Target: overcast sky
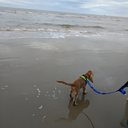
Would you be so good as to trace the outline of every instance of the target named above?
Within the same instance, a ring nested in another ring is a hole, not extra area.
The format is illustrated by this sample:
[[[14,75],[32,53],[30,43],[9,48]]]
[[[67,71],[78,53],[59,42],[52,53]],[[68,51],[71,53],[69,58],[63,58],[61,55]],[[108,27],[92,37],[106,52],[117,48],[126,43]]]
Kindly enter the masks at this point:
[[[35,9],[44,10],[55,11],[72,12],[77,13],[92,14],[105,15],[122,16],[127,16],[128,18],[128,0],[0,0],[0,6],[12,7],[23,8]]]

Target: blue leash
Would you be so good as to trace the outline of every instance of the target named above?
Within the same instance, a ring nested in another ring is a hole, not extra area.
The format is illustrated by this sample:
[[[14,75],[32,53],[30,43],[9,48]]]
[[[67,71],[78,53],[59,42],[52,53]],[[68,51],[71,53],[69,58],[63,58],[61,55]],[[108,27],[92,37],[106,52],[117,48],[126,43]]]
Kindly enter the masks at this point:
[[[122,86],[117,90],[116,91],[106,92],[101,92],[95,89],[92,83],[86,78],[84,78],[86,77],[82,75],[81,78],[85,80],[90,87],[95,93],[104,95],[107,94],[112,94],[118,92],[119,92],[124,95],[126,95],[126,91],[124,90],[127,86],[128,88],[128,81]]]
[[[87,83],[95,93],[104,95],[107,94],[112,94],[118,92],[119,92],[124,95],[126,95],[126,91],[124,90],[127,86],[128,88],[128,81],[120,88],[118,90],[109,92],[101,92],[95,89],[94,87],[88,79],[86,81]]]

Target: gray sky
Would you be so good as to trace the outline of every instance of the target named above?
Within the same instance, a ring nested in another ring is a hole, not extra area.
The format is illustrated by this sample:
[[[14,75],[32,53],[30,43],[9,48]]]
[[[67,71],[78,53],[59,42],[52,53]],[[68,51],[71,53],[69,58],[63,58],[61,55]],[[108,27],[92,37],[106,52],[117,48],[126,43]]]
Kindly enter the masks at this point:
[[[23,8],[35,9],[44,10],[55,11],[72,12],[77,13],[92,14],[105,15],[122,16],[127,16],[128,18],[128,0],[0,0],[0,6],[12,7]]]

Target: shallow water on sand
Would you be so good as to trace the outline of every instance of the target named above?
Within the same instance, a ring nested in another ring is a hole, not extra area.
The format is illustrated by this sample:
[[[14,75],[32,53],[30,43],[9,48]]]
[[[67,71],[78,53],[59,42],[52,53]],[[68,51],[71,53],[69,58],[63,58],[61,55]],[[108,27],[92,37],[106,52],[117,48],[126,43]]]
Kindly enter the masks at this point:
[[[119,93],[104,96],[100,95],[96,95],[87,85],[87,93],[85,97],[80,96],[79,101],[79,106],[74,107],[70,104],[69,93],[70,89],[66,86],[56,83],[56,80],[64,80],[70,82],[74,80],[82,74],[91,68],[94,72],[94,83],[97,89],[104,91],[110,91],[118,89],[121,85],[125,83],[127,79],[128,70],[127,66],[128,60],[127,58],[128,54],[127,50],[128,46],[126,42],[127,42],[127,38],[114,38],[114,42],[112,38],[107,38],[107,41],[104,36],[104,38],[97,38],[94,37],[90,38],[76,38],[54,39],[23,39],[1,40],[0,43],[0,112],[0,128],[12,128],[16,127],[21,128],[36,128],[34,127],[43,128],[47,128],[54,127],[58,128],[62,127],[73,128],[83,127],[90,128],[119,128],[125,124],[120,125],[125,122],[128,118],[125,114],[126,95],[125,97]],[[122,45],[119,45],[121,41]]]

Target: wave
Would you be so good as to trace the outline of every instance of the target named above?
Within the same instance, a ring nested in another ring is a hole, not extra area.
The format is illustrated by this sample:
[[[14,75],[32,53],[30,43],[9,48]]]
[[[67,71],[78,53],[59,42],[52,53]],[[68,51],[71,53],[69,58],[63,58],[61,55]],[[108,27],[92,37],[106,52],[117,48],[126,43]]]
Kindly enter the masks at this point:
[[[79,25],[73,24],[75,25],[71,24],[56,24],[48,23],[44,23],[44,25],[51,26],[58,26],[59,28],[59,26],[63,28],[93,28],[102,29],[106,29],[102,26],[92,25]]]
[[[72,29],[76,30],[77,29],[82,30],[86,29],[84,30],[91,29],[105,29],[104,27],[95,25],[85,25],[87,26],[83,25],[79,25],[65,24],[59,24],[45,23],[39,24],[40,23],[36,24],[30,24],[24,25],[10,26],[12,25],[5,27],[0,27],[0,31],[41,31],[45,32],[46,30],[46,32],[51,31],[60,31],[61,29],[61,31],[65,30],[63,31],[68,30],[74,30]]]
[[[31,31],[29,30],[28,32],[28,29],[23,31],[22,33],[21,30],[22,29],[15,29],[15,31],[0,31],[0,33],[2,36],[1,35],[0,39],[11,38],[11,39],[16,38],[32,38],[30,37],[35,38],[59,38],[74,37],[86,37],[92,35],[90,36],[97,35],[97,33],[93,32],[89,32],[85,30],[80,30],[82,31],[76,30],[67,30],[69,31],[59,30],[49,29],[46,31]]]

